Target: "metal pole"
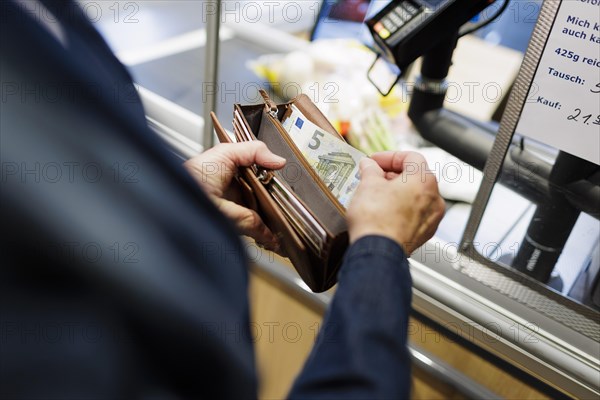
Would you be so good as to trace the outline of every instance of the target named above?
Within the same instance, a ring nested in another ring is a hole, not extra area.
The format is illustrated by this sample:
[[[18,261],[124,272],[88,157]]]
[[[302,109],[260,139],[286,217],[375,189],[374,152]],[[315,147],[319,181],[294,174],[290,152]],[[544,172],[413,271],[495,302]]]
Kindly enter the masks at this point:
[[[204,151],[213,146],[213,126],[210,116],[210,111],[216,111],[216,106],[218,78],[219,48],[219,33],[221,2],[220,0],[207,0],[207,4],[202,10],[207,13],[206,36],[205,63],[205,71],[204,80],[202,88],[206,100],[203,113],[204,119],[203,139],[202,142]]]

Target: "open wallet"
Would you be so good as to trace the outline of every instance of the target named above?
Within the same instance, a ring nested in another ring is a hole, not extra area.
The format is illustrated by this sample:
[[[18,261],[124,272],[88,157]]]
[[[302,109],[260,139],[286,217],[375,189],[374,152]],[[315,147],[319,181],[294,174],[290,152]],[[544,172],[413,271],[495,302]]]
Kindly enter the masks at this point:
[[[240,167],[237,178],[242,188],[243,198],[246,206],[255,210],[279,240],[284,251],[307,286],[314,292],[323,292],[335,284],[344,253],[348,246],[348,234],[344,207],[314,170],[283,127],[281,122],[292,103],[309,120],[323,130],[344,140],[312,101],[304,94],[287,103],[277,105],[261,90],[265,104],[249,105],[234,105],[234,116],[233,123],[235,140],[225,131],[213,112],[211,115],[217,136],[222,143],[256,140],[263,141],[271,151],[287,160],[285,167],[280,170],[270,170],[258,166]]]

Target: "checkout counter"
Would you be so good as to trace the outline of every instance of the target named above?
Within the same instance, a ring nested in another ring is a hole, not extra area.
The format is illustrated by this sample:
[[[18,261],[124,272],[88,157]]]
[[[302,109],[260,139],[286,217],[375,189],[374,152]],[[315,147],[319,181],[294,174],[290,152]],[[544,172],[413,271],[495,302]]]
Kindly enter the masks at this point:
[[[545,61],[542,57],[544,45],[551,39],[553,21],[564,23],[560,2],[515,2],[505,21],[514,18],[532,38],[519,73],[522,54],[500,47],[479,62],[508,66],[508,87],[513,86],[512,94],[495,103],[493,111],[475,123],[461,114],[473,113],[474,103],[448,111],[440,104],[432,108],[412,110],[413,121],[427,140],[483,171],[483,178],[474,202],[448,202],[447,213],[435,236],[409,259],[413,281],[413,314],[409,328],[413,370],[413,398],[597,398],[600,394],[600,279],[599,169],[593,154],[574,157],[556,140],[528,134],[534,121],[543,124],[531,82],[546,82],[534,74]],[[268,54],[302,50],[309,44],[304,35],[286,33],[285,20],[272,23],[238,23],[234,20],[220,24],[217,63],[207,65],[206,51],[216,52],[218,21],[200,18],[200,6],[195,2],[175,1],[168,5],[142,5],[142,11],[170,20],[175,30],[166,32],[158,42],[127,48],[107,26],[104,32],[134,76],[146,108],[149,124],[183,160],[200,151],[207,142],[203,104],[207,103],[206,72],[215,73],[227,92],[216,100],[216,111],[220,121],[229,122],[235,102],[247,102],[238,95],[244,84],[263,89],[269,85],[244,66],[246,61]],[[333,290],[319,294],[312,293],[301,281],[287,260],[262,252],[254,258],[251,298],[258,362],[262,377],[261,398],[282,398],[309,351]],[[454,66],[473,67],[472,51],[459,46],[453,57]],[[443,137],[435,118],[462,131],[455,137]],[[553,258],[551,268],[538,272],[535,261],[540,257]],[[309,18],[295,28],[306,32],[315,20]],[[536,238],[555,239],[555,247],[540,244]],[[591,125],[592,133],[600,137],[600,125]],[[233,2],[222,3],[235,15]],[[179,7],[183,11],[173,16],[168,12]],[[464,128],[463,117],[470,120],[468,129]],[[472,152],[463,152],[465,146],[474,148]],[[552,168],[560,163],[564,169]]]

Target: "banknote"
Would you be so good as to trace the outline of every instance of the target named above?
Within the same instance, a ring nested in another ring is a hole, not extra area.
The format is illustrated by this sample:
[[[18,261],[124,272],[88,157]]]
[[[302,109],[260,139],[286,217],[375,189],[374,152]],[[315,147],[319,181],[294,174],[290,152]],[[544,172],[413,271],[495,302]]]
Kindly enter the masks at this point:
[[[359,183],[359,161],[366,155],[345,142],[338,137],[320,128],[307,119],[293,104],[291,113],[282,123],[284,127],[296,145],[324,183],[343,206],[347,207]]]

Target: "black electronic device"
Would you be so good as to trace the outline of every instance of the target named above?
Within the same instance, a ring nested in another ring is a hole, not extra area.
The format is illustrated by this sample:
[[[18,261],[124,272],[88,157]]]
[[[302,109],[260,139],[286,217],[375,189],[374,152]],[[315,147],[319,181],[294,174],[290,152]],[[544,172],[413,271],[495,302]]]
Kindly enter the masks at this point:
[[[428,51],[445,38],[456,33],[460,27],[497,0],[401,0],[391,2],[372,18],[368,19],[366,23],[378,47],[387,61],[396,64],[401,72],[416,59]]]

